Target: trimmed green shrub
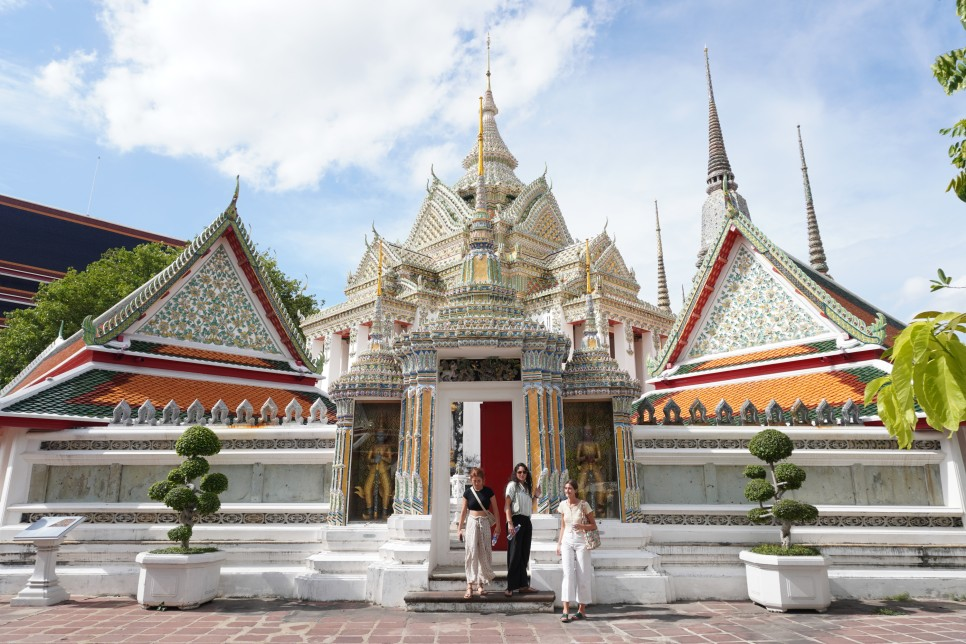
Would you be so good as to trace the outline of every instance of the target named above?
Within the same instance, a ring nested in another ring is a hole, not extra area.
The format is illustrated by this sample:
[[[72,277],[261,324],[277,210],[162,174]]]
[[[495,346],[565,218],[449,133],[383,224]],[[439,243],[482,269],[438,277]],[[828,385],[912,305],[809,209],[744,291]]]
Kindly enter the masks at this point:
[[[745,467],[744,474],[750,480],[745,489],[745,498],[760,505],[748,512],[748,519],[755,523],[769,522],[780,527],[781,544],[777,545],[764,544],[751,550],[759,554],[796,554],[803,549],[809,551],[803,554],[818,554],[817,549],[791,545],[791,530],[793,525],[812,522],[818,517],[818,510],[812,505],[791,499],[784,499],[783,495],[790,490],[799,489],[806,478],[805,470],[795,465],[783,461],[793,453],[794,443],[783,433],[774,429],[766,429],[755,435],[749,443],[749,451],[768,466],[753,465]],[[771,506],[765,503],[774,498]]]
[[[175,444],[175,452],[184,458],[183,462],[168,473],[166,480],[154,483],[147,493],[152,500],[162,502],[177,513],[178,526],[168,531],[167,535],[170,540],[181,543],[178,547],[154,551],[168,553],[191,553],[200,550],[190,548],[189,544],[193,531],[193,527],[200,518],[218,512],[221,504],[218,495],[228,489],[228,478],[222,473],[209,473],[210,465],[204,457],[220,453],[221,443],[217,435],[207,427],[196,425],[185,430]],[[202,477],[199,486],[192,483],[197,477]],[[214,549],[202,549],[209,552]]]

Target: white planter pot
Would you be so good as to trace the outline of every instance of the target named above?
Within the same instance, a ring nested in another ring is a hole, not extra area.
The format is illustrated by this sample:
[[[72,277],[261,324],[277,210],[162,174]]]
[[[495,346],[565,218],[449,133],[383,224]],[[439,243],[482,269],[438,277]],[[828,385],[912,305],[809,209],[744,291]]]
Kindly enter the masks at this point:
[[[221,565],[226,556],[224,552],[219,551],[209,553],[185,555],[181,554],[155,554],[148,552],[140,552],[135,559],[141,566],[138,588],[137,599],[142,606],[149,607],[163,606],[185,609],[195,608],[215,598],[218,593]]]
[[[823,613],[831,603],[831,597],[828,576],[828,561],[822,556],[783,556],[761,555],[748,551],[741,551],[739,557],[745,563],[748,594],[751,600],[774,612],[784,612],[791,609],[813,609]]]

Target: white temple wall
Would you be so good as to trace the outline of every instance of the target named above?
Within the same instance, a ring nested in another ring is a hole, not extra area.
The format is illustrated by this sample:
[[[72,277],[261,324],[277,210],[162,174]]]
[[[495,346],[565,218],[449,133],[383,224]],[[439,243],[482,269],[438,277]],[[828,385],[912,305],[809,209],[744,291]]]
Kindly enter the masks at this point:
[[[914,450],[899,450],[883,427],[779,427],[800,445],[789,460],[805,469],[808,477],[800,490],[790,492],[787,496],[815,504],[819,510],[819,524],[795,529],[801,542],[848,544],[937,544],[966,546],[963,480],[964,472],[961,439],[946,440],[939,432],[917,432]],[[739,445],[763,428],[637,426],[634,438],[643,515],[652,528],[653,543],[749,543],[774,540],[774,527],[748,525],[744,516],[753,505],[744,498],[744,466],[759,462]]]

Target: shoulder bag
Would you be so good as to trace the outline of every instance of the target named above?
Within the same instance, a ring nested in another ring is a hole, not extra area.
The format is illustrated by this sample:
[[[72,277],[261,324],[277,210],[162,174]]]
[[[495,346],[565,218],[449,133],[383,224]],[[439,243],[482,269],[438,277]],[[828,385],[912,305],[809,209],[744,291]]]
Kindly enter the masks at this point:
[[[601,544],[600,532],[596,528],[592,530],[584,531],[583,534],[586,550],[593,550],[598,548]],[[586,513],[583,520],[587,521]]]
[[[496,517],[490,512],[489,508],[484,507],[475,489],[471,485],[470,490],[473,494],[476,500],[479,505],[487,514],[488,519],[491,525],[496,525]]]

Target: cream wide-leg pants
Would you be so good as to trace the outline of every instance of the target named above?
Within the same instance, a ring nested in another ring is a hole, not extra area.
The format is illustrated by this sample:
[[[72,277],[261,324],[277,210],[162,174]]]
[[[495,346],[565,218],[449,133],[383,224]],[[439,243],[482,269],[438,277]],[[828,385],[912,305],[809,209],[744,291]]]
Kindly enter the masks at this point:
[[[484,585],[490,582],[495,576],[492,567],[492,551],[490,525],[489,517],[469,515],[467,519],[465,535],[465,570],[467,583]]]

